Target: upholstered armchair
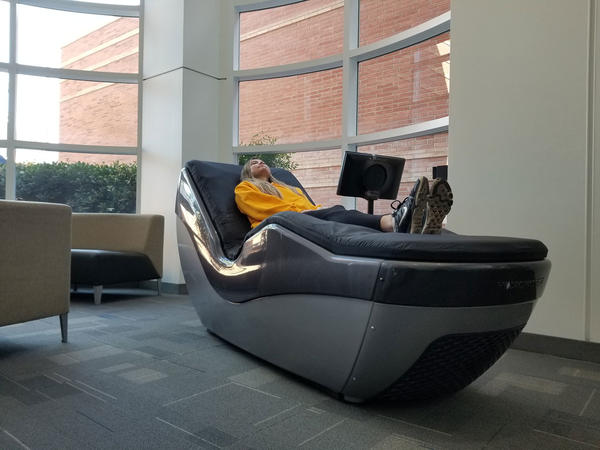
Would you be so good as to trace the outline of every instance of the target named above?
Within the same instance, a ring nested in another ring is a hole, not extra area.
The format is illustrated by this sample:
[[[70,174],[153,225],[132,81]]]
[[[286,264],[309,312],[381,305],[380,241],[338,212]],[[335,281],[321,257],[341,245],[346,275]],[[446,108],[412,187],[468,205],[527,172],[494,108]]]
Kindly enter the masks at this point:
[[[72,219],[71,282],[75,288],[79,285],[93,285],[95,304],[100,304],[103,286],[113,284],[143,281],[156,279],[159,293],[160,293],[160,280],[163,270],[164,217],[160,215],[144,214],[83,213],[74,213]]]
[[[0,237],[1,241],[0,262],[0,326],[19,323],[59,315],[63,343],[67,341],[67,315],[69,310],[70,286],[71,214],[70,206],[58,204],[0,200]]]

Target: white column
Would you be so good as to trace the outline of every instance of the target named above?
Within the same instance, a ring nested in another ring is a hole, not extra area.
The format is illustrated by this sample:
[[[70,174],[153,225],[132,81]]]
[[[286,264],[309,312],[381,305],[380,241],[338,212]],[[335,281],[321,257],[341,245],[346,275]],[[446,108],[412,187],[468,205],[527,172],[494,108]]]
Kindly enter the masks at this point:
[[[220,58],[221,0],[185,0],[183,62],[184,67],[183,100],[183,149],[182,154],[185,162],[192,159],[229,162],[229,159],[225,159],[219,145],[219,119],[220,101],[219,90],[224,81],[220,68]]]
[[[142,151],[141,164],[141,213],[162,213],[165,217],[164,283],[184,284],[178,256],[174,207],[177,182],[180,170],[189,159],[221,160],[223,152],[219,149],[219,91],[222,77],[219,76],[219,58],[221,7],[219,0],[145,0],[144,45]]]
[[[549,256],[553,265],[545,294],[538,303],[526,331],[536,333],[582,340],[588,335],[586,311],[589,298],[586,292],[586,252],[590,243],[586,237],[588,211],[586,197],[587,193],[589,77],[589,1],[567,2],[560,0],[457,0],[452,2],[452,38],[449,153],[450,179],[455,195],[455,203],[449,218],[449,227],[459,233],[530,237],[542,240],[549,248]]]

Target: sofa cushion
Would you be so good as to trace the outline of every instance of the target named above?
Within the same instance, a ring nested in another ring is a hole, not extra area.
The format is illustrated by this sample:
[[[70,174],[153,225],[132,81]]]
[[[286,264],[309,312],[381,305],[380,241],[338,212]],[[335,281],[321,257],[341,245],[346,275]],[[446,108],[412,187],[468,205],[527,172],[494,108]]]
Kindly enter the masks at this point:
[[[78,284],[101,285],[146,280],[160,278],[151,261],[145,254],[134,252],[126,252],[90,249],[71,249],[71,284]]]

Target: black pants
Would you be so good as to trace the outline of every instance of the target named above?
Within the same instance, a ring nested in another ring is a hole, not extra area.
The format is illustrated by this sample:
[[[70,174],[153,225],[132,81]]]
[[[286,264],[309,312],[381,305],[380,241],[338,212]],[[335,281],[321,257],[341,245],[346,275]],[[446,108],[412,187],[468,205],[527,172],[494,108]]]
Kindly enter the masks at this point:
[[[374,215],[368,214],[355,210],[346,210],[342,205],[337,205],[332,207],[311,211],[307,211],[303,213],[320,219],[368,227],[376,230],[381,231],[380,221],[382,216],[380,215]]]

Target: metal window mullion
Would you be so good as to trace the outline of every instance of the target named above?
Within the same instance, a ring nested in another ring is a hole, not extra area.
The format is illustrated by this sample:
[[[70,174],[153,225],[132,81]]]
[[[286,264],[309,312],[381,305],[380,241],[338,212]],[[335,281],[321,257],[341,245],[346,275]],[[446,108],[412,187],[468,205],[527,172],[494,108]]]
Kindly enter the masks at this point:
[[[235,10],[236,13],[248,12],[256,10],[268,9],[292,4],[301,2],[306,0],[258,0],[260,1],[252,0],[246,0],[245,4],[240,4],[236,5]]]
[[[16,0],[19,4],[69,12],[103,15],[126,17],[140,17],[140,6],[136,5],[113,5],[100,3],[82,2],[71,0]]]
[[[233,60],[229,78],[232,85],[232,124],[231,137],[232,147],[237,147],[239,144],[239,99],[240,81],[234,74],[239,71],[240,51],[240,44],[239,40],[240,34],[240,17],[241,11],[234,7],[233,34]]]
[[[138,46],[138,71],[137,78],[138,88],[137,135],[136,158],[136,213],[141,213],[141,178],[142,174],[141,170],[142,162],[142,122],[143,100],[143,67],[144,47],[143,43],[144,39],[144,16],[145,0],[140,0]]]
[[[359,146],[373,145],[401,140],[409,139],[421,136],[436,134],[442,132],[448,131],[449,121],[448,115],[446,117],[418,123],[398,128],[351,137],[349,137],[349,143]]]
[[[240,24],[241,20],[239,11],[235,11],[234,15],[233,32],[233,72],[239,71],[240,67]]]
[[[358,84],[357,63],[351,57],[351,51],[358,46],[359,21],[359,0],[346,0],[344,10],[344,37],[343,60],[342,121],[342,136],[345,138],[356,135],[357,102],[358,88]]]
[[[5,178],[5,198],[9,200],[16,200],[16,150],[14,142],[15,134],[15,116],[16,94],[16,72],[15,68],[16,54],[16,0],[10,0],[9,47],[9,62],[8,73],[9,77],[8,96],[7,140],[7,156]]]
[[[342,143],[342,139],[332,139],[330,140],[305,142],[290,144],[259,145],[253,146],[234,146],[232,150],[236,154],[272,153],[293,153],[328,150],[337,149],[341,147]]]
[[[346,0],[344,6],[344,32],[343,55],[342,118],[342,143],[340,147],[340,165],[343,161],[343,158],[346,151],[356,151],[356,146],[349,143],[349,138],[356,135],[357,129],[358,65],[351,57],[351,50],[358,48],[359,24],[359,0]],[[345,197],[341,199],[342,205],[348,209],[356,209],[356,198],[352,197]]]
[[[15,148],[20,148],[47,151],[71,153],[83,153],[106,154],[133,155],[137,155],[137,147],[129,146],[113,146],[91,145],[68,144],[62,143],[52,143],[32,141],[13,140]]]
[[[283,65],[254,69],[240,70],[236,70],[232,73],[236,79],[240,81],[251,81],[285,77],[313,73],[325,70],[340,68],[343,64],[343,55],[334,55],[313,60]]]
[[[93,82],[125,83],[132,84],[138,83],[139,78],[139,74],[112,72],[92,71],[69,69],[44,67],[16,64],[16,72],[19,74],[34,76]]]
[[[232,144],[234,148],[240,145],[239,138],[239,131],[240,127],[239,120],[239,101],[240,97],[239,93],[240,89],[240,82],[235,77],[231,77],[231,83],[233,84],[232,115],[233,122],[232,133]]]

